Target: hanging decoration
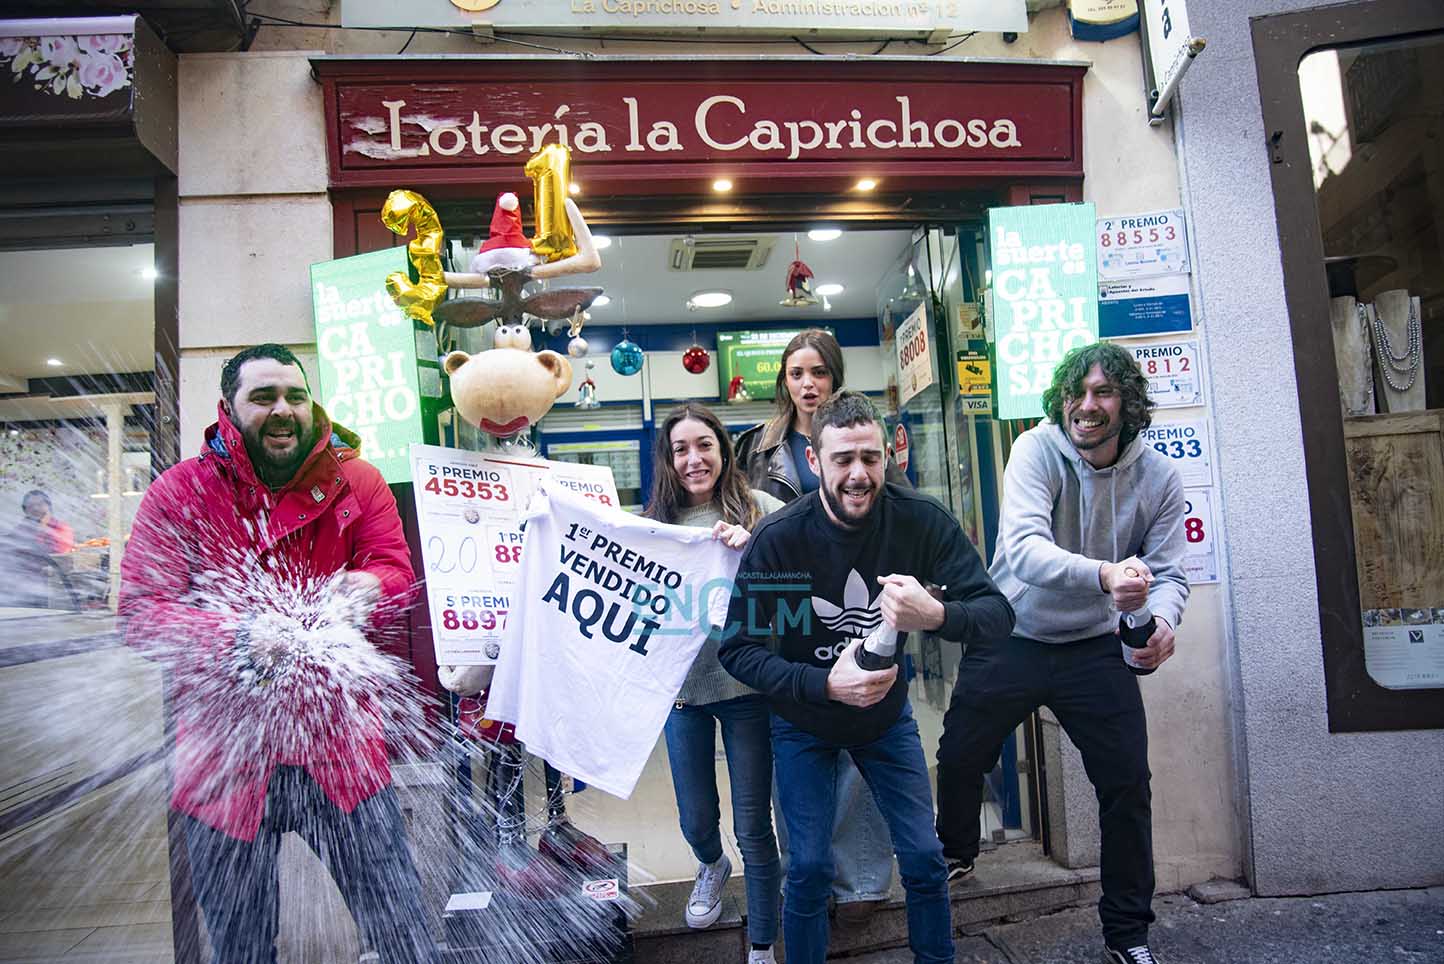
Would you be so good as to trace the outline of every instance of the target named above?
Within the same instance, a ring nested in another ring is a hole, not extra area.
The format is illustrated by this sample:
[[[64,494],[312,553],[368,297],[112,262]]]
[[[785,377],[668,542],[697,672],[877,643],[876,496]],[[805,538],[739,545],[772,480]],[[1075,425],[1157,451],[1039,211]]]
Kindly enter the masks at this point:
[[[682,363],[685,370],[693,375],[705,373],[710,364],[710,356],[706,349],[697,342],[695,331],[693,331],[693,345],[685,351],[682,357]]]
[[[584,322],[585,314],[579,310],[573,315],[568,332],[570,339],[567,346],[567,353],[574,358],[584,358],[589,352],[589,343],[580,335]]]
[[[597,388],[596,383],[592,376],[592,372],[595,368],[595,362],[588,360],[585,364],[585,376],[578,388],[578,396],[576,407],[580,409],[592,409],[599,408],[601,404],[597,397]]]
[[[642,369],[644,361],[644,354],[640,346],[629,340],[626,329],[623,329],[623,339],[613,349],[610,356],[611,365],[618,374],[625,376],[635,375]]]
[[[787,296],[779,303],[783,307],[804,307],[817,304],[818,300],[812,290],[811,281],[814,276],[810,267],[801,260],[799,243],[794,235],[794,260],[788,267],[786,278],[786,286]]]

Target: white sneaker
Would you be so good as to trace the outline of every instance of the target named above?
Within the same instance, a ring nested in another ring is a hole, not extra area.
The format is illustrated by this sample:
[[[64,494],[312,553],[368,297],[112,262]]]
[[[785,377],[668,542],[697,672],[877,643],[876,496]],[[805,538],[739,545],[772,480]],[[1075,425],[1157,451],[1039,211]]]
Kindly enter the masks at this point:
[[[713,864],[699,864],[696,881],[685,911],[685,920],[689,927],[701,929],[711,926],[720,917],[722,892],[731,872],[730,860],[725,853]]]
[[[754,949],[749,949],[748,964],[776,964],[774,945],[762,950]]]

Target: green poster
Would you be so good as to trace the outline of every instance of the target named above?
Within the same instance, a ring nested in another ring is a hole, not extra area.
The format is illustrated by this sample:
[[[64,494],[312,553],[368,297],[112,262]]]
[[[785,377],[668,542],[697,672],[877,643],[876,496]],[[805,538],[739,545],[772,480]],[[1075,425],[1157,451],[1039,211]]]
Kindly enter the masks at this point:
[[[405,248],[394,248],[311,265],[313,312],[319,361],[318,398],[335,422],[361,436],[361,457],[376,466],[388,483],[410,482],[409,445],[423,440],[422,414],[413,323],[393,304],[383,285],[389,272],[406,270]]]
[[[784,348],[802,329],[722,332],[717,333],[718,370],[720,394],[724,401],[733,398],[732,384],[739,375],[751,400],[771,400],[775,397],[777,375],[781,369],[781,356]]]
[[[995,418],[1006,420],[1043,417],[1041,395],[1050,383],[1054,368],[1070,349],[1098,341],[1098,287],[1095,236],[1096,215],[1092,203],[993,208],[989,210],[989,244],[991,271],[990,304],[994,342],[996,401]]]

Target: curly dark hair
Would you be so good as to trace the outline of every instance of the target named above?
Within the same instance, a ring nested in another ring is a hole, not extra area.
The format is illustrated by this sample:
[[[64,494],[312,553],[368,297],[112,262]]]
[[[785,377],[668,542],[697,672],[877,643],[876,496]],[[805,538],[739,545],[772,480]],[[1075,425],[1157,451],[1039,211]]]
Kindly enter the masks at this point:
[[[1120,434],[1120,447],[1128,444],[1151,424],[1153,403],[1148,396],[1148,382],[1130,351],[1113,343],[1097,342],[1071,350],[1054,370],[1051,385],[1043,392],[1042,399],[1046,417],[1061,427],[1064,423],[1062,411],[1066,401],[1082,394],[1082,382],[1096,364],[1108,379],[1119,388],[1122,401],[1122,428]]]

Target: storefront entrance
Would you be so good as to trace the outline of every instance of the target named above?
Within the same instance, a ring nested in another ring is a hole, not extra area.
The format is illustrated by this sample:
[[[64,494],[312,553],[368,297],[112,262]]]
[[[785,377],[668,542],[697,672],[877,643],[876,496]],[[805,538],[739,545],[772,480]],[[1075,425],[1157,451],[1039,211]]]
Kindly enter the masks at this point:
[[[564,139],[572,149],[572,194],[595,234],[607,238],[602,271],[588,279],[608,292],[582,327],[590,348],[568,391],[539,426],[536,441],[544,456],[610,466],[624,505],[640,511],[649,496],[654,428],[678,401],[695,400],[712,406],[735,433],[763,421],[773,410],[766,398],[737,399],[731,391],[728,345],[819,325],[832,330],[845,350],[848,386],[871,394],[886,415],[893,455],[917,488],[947,505],[984,559],[991,553],[1002,464],[1016,427],[993,422],[987,401],[986,340],[980,306],[984,277],[982,224],[988,207],[1080,199],[1082,67],[941,65],[920,62],[837,64],[690,62],[687,83],[665,82],[677,66],[650,61],[548,61],[544,72],[500,59],[392,64],[319,57],[313,62],[327,106],[336,257],[405,244],[381,225],[378,212],[389,189],[404,186],[423,193],[441,216],[453,265],[465,265],[486,234],[497,192],[515,190],[530,221],[522,164],[535,146]],[[676,828],[665,749],[659,744],[631,801],[586,793],[570,809],[579,826],[603,839],[629,840],[633,863],[660,880],[689,880],[696,864]],[[989,843],[1042,835],[1039,751],[1030,722],[1010,741],[991,779],[983,823]],[[925,638],[907,656],[905,667],[925,747],[935,747],[960,657],[959,644]],[[813,270],[817,304],[782,307],[788,264],[796,259]],[[624,337],[643,350],[646,366],[634,375],[614,371],[609,353]],[[412,653],[423,679],[433,673],[425,615],[413,620]],[[446,443],[469,446],[469,430],[446,415],[427,431]],[[688,371],[681,359],[695,345],[712,356],[708,370]],[[488,346],[485,330],[453,335],[468,352]],[[569,332],[550,331],[547,347],[565,352]],[[579,407],[580,385],[590,376],[595,392]],[[504,102],[508,111],[489,118],[490,105]]]

